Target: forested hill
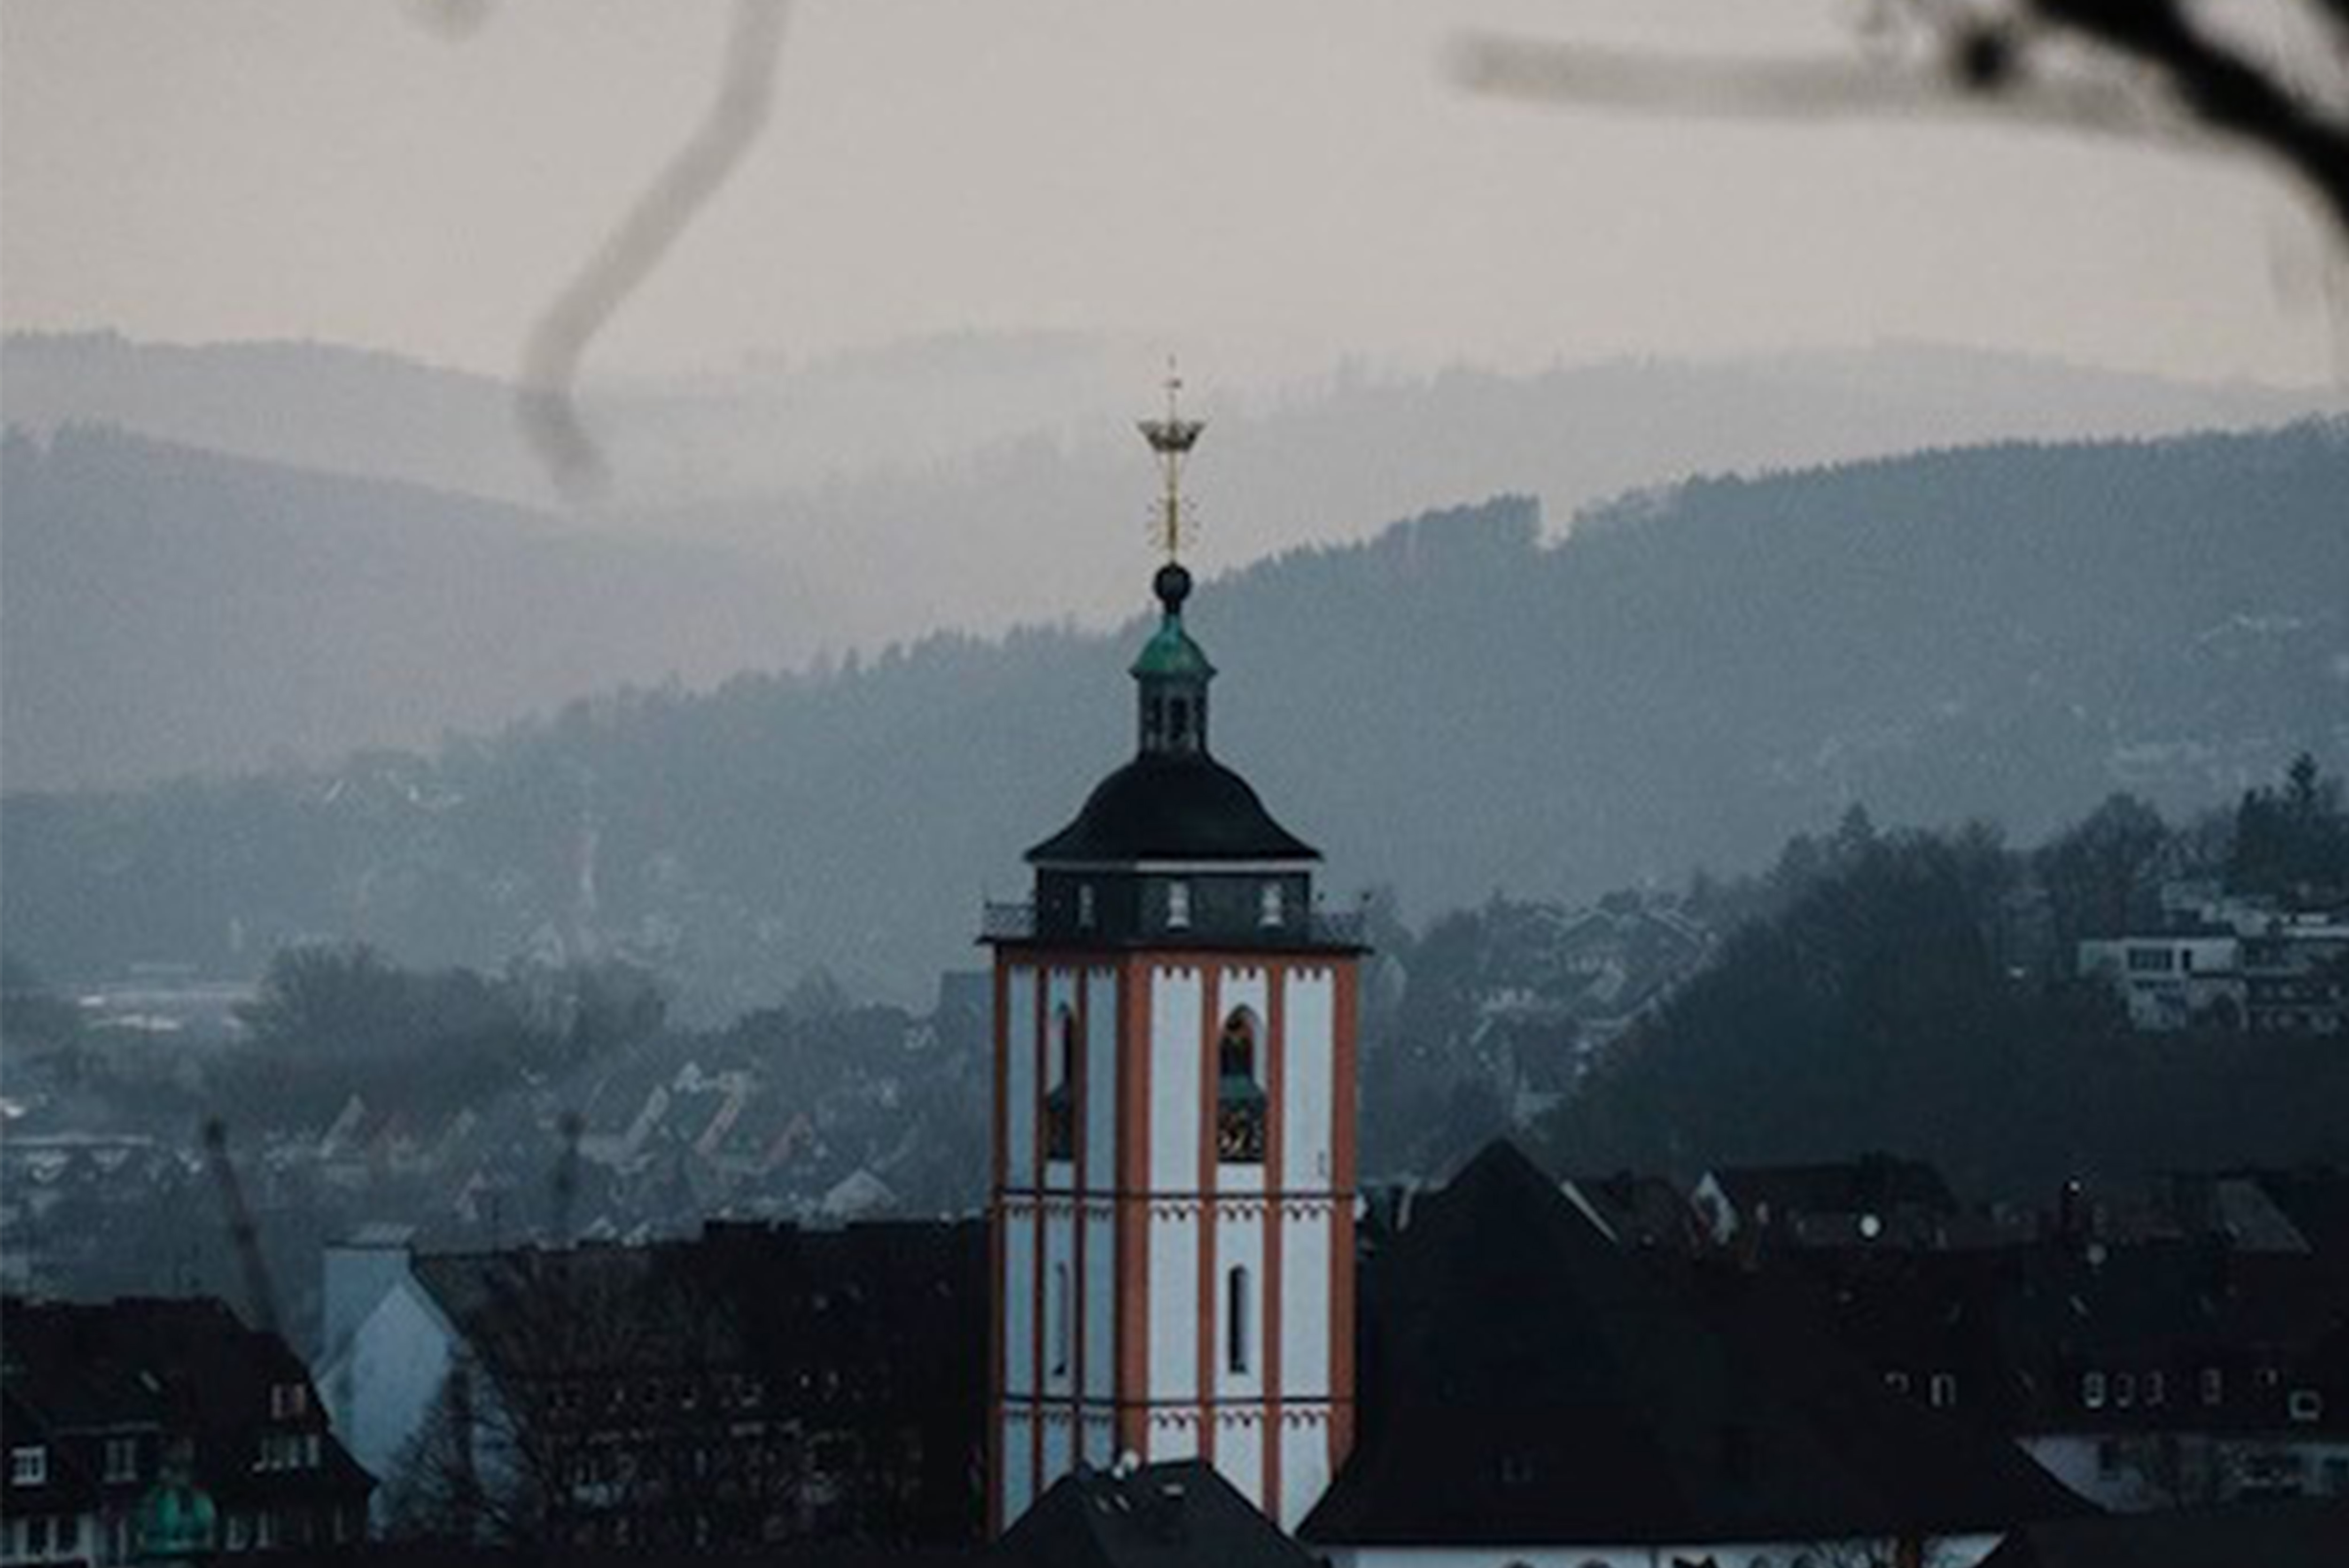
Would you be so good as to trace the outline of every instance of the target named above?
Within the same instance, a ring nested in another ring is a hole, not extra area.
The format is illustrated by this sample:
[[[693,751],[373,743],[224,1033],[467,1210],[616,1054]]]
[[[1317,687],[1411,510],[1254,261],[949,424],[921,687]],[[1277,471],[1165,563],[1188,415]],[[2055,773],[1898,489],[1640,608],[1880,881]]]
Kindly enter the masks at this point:
[[[179,447],[102,428],[65,427],[44,444],[11,428],[0,450],[6,521],[0,541],[1,777],[12,788],[139,781],[193,769],[226,773],[282,755],[319,762],[380,741],[429,744],[450,729],[485,729],[623,682],[713,681],[750,663],[805,657],[812,647],[792,638],[803,590],[782,561],[733,550],[593,535],[543,513],[403,482],[360,479]]]
[[[2026,840],[2125,787],[2170,807],[2213,803],[2272,777],[2302,748],[2337,774],[2349,755],[2349,428],[2342,421],[2153,443],[1970,449],[1761,479],[1703,480],[1588,514],[1545,549],[1531,503],[1508,498],[1397,526],[1366,545],[1297,553],[1202,587],[1191,619],[1218,666],[1216,746],[1329,860],[1333,890],[1392,882],[1415,913],[1506,891],[1574,898],[1640,878],[1753,865],[1857,799],[1888,823],[1992,816]],[[994,643],[947,638],[819,676],[740,677],[705,697],[671,693],[610,698],[430,760],[377,756],[336,772],[115,795],[15,797],[5,811],[0,934],[12,953],[62,976],[147,958],[252,968],[285,935],[348,932],[414,962],[492,962],[533,939],[628,945],[683,977],[689,1005],[716,1010],[781,990],[808,965],[911,995],[942,965],[968,962],[978,897],[1020,888],[1019,850],[1058,827],[1132,744],[1128,663],[1141,624],[1106,638],[1044,631]]]

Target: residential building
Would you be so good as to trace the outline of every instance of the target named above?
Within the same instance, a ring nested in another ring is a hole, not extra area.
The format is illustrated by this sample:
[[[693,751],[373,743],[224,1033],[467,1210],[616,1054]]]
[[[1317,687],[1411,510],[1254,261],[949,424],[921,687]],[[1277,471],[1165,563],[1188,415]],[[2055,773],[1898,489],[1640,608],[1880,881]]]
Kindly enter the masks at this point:
[[[0,1304],[0,1391],[5,1391],[7,1460],[0,1561],[117,1563],[175,1554],[222,1555],[328,1547],[359,1538],[373,1480],[337,1440],[305,1367],[278,1336],[247,1327],[219,1300],[127,1298],[98,1305],[8,1299]]]

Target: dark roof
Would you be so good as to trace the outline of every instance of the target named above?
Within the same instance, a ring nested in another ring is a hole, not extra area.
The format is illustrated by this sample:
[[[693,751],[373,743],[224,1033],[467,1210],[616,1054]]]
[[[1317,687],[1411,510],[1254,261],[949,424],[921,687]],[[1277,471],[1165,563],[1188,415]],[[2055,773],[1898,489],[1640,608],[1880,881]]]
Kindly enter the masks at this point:
[[[1239,775],[1204,754],[1142,755],[1102,779],[1070,826],[1028,851],[1026,859],[1034,863],[1123,863],[1141,861],[1297,861],[1319,859],[1319,852],[1274,821],[1251,787]]]
[[[1312,1568],[1318,1559],[1282,1532],[1205,1461],[1189,1460],[1142,1467],[1123,1475],[1083,1467],[1060,1480],[1019,1520],[995,1548],[996,1562],[1023,1568]]]
[[[2033,1523],[2012,1533],[1982,1563],[1980,1568],[2236,1568],[2254,1563],[2261,1568],[2333,1568],[2349,1560],[2349,1497],[2285,1500],[2189,1511],[2092,1516]]]
[[[248,1327],[217,1298],[124,1298],[104,1304],[33,1302],[12,1297],[0,1304],[0,1340],[5,1340],[5,1386],[56,1434],[136,1429],[193,1439],[194,1481],[224,1501],[322,1492],[363,1499],[374,1483],[331,1433],[305,1366],[278,1335]],[[257,1470],[252,1463],[259,1436],[266,1429],[317,1431],[321,1438],[320,1463],[316,1469]],[[273,1417],[272,1388],[298,1383],[310,1392],[301,1417]]]
[[[1300,1533],[1323,1544],[1685,1543],[1820,1539],[1990,1528],[2085,1507],[2011,1445],[1895,1396],[1798,1316],[1746,1293],[1746,1277],[1729,1270],[1702,1288],[1611,1245],[1557,1185],[1507,1144],[1491,1145],[1444,1191],[1422,1200],[1410,1225],[1363,1270],[1361,1436],[1354,1453]]]
[[[1758,1203],[1768,1203],[1778,1220],[1798,1213],[1852,1213],[1914,1206],[1938,1214],[1955,1214],[1960,1204],[1937,1170],[1929,1163],[1873,1152],[1850,1161],[1816,1164],[1716,1169],[1713,1177],[1733,1202],[1750,1215]]]
[[[713,1222],[698,1239],[628,1246],[590,1243],[570,1248],[427,1255],[415,1260],[416,1275],[496,1376],[529,1378],[725,1368],[790,1374],[885,1367],[890,1399],[933,1399],[968,1384],[975,1398],[986,1344],[988,1304],[984,1221],[863,1222],[833,1231]]]

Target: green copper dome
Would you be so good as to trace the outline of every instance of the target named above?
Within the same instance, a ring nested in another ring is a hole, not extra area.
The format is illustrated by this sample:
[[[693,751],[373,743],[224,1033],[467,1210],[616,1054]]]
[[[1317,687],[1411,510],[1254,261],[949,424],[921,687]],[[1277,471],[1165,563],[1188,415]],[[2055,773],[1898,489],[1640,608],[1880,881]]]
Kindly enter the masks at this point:
[[[1164,677],[1206,680],[1216,673],[1200,646],[1188,634],[1178,614],[1170,612],[1164,616],[1160,627],[1144,645],[1129,672],[1136,677]]]

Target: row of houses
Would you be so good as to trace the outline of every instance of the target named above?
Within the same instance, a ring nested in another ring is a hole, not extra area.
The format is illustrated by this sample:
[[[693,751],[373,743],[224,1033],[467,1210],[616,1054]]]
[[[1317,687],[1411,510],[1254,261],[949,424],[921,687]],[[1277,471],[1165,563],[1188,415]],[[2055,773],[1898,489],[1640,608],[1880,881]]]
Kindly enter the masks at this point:
[[[1334,1484],[1290,1540],[1201,1464],[1081,1471],[992,1548],[982,1542],[989,1298],[982,1222],[709,1225],[690,1240],[434,1253],[388,1227],[348,1236],[325,1265],[326,1345],[311,1371],[215,1303],[127,1301],[104,1308],[7,1302],[7,1562],[128,1562],[200,1537],[212,1553],[357,1552],[361,1528],[485,1562],[525,1541],[574,1554],[748,1555],[854,1545],[872,1561],[1112,1562],[1153,1541],[1154,1563],[1322,1560],[1343,1568],[1761,1563],[2048,1561],[2104,1510],[2161,1514],[2302,1498],[2310,1529],[2349,1522],[2349,1178],[2323,1171],[2178,1177],[2134,1205],[2072,1191],[2028,1230],[1969,1214],[1930,1168],[1891,1159],[1708,1172],[1690,1195],[1637,1176],[1559,1181],[1496,1143],[1441,1188],[1379,1193],[1362,1216],[1358,1441]]]

